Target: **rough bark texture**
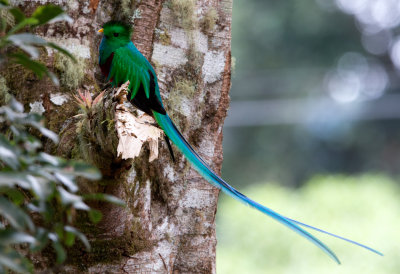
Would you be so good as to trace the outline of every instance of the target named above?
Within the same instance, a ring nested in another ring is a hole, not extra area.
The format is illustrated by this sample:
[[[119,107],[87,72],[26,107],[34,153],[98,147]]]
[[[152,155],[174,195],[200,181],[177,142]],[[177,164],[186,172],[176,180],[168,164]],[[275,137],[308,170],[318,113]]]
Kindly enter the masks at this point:
[[[230,53],[232,0],[172,0],[168,1],[154,0],[141,1],[119,0],[86,0],[82,1],[62,0],[13,0],[11,4],[18,5],[25,11],[31,11],[40,4],[53,3],[63,6],[75,21],[71,24],[61,23],[41,28],[39,34],[66,47],[80,58],[79,64],[72,64],[53,53],[43,53],[42,59],[51,67],[55,67],[63,83],[61,87],[55,87],[48,81],[37,81],[34,76],[15,67],[5,74],[8,86],[27,108],[43,109],[50,129],[60,134],[61,142],[57,147],[47,143],[46,150],[65,157],[85,159],[99,167],[105,178],[96,184],[81,183],[86,191],[103,192],[115,195],[126,201],[127,207],[123,208],[104,204],[95,204],[103,213],[103,219],[98,226],[91,225],[79,215],[77,221],[84,232],[90,235],[93,250],[90,254],[77,246],[69,251],[68,264],[57,268],[56,272],[128,273],[215,273],[215,253],[216,245],[215,224],[218,190],[202,179],[179,152],[175,149],[176,163],[172,162],[165,143],[161,141],[159,158],[149,163],[149,148],[144,147],[140,156],[132,160],[121,160],[116,155],[118,141],[115,125],[115,108],[117,104],[111,90],[107,90],[106,97],[100,105],[80,117],[72,117],[79,112],[72,97],[79,88],[97,94],[103,85],[97,66],[97,52],[100,36],[96,32],[103,23],[111,19],[130,20],[134,27],[133,41],[138,48],[153,64],[157,72],[163,100],[168,112],[183,134],[214,170],[219,171],[222,163],[222,128],[229,102],[231,59]],[[51,254],[37,259],[37,268],[51,269],[52,261]],[[29,86],[21,85],[21,76],[29,80]]]

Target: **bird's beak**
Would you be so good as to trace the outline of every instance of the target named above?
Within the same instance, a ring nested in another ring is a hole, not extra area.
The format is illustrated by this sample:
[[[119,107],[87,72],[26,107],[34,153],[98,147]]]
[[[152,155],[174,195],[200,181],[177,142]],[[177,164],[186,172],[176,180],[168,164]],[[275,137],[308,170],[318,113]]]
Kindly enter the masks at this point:
[[[101,29],[97,31],[100,33],[103,33],[104,31],[104,29],[102,27]]]

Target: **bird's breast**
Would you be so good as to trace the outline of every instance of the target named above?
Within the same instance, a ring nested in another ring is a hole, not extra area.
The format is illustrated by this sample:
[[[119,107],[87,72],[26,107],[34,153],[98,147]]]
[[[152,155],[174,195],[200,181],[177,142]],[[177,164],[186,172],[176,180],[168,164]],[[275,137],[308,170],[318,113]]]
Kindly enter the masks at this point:
[[[100,60],[99,64],[102,74],[106,77],[108,77],[110,72],[111,67],[114,55],[114,53],[111,53],[111,54],[105,61],[100,58]]]

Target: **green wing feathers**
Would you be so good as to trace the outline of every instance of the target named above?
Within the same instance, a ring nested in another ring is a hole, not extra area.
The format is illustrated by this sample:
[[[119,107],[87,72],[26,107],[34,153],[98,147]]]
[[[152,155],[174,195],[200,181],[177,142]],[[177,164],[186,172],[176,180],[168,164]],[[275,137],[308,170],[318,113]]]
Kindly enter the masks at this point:
[[[145,92],[147,98],[151,97],[150,96],[150,85],[149,87],[150,79],[149,70],[147,62],[144,58],[140,58],[137,54],[127,47],[122,47],[114,51],[111,69],[109,74],[108,79],[112,81],[113,85],[116,86],[123,84],[129,80],[130,82],[129,88],[130,94],[130,101],[134,98],[139,89],[140,85],[142,85]]]

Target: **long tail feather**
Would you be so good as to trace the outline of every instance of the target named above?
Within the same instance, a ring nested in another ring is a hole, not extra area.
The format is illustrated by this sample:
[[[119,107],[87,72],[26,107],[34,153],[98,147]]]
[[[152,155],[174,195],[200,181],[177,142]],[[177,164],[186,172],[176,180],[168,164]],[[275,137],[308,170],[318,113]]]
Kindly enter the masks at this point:
[[[299,225],[312,229],[317,231],[331,236],[348,242],[366,249],[377,254],[381,256],[385,256],[380,252],[372,248],[365,245],[352,240],[335,234],[329,232],[312,226],[298,221],[290,218],[284,217],[288,220]]]
[[[228,184],[221,178],[217,175],[212,170],[189,144],[181,134],[168,116],[153,111],[154,117],[169,138],[181,151],[185,156],[189,160],[202,176],[215,186],[219,188],[232,197],[252,207],[253,207],[293,230],[313,243],[321,249],[335,261],[340,264],[338,257],[328,247],[315,237],[300,227],[292,221],[272,210],[250,199],[238,191]]]

